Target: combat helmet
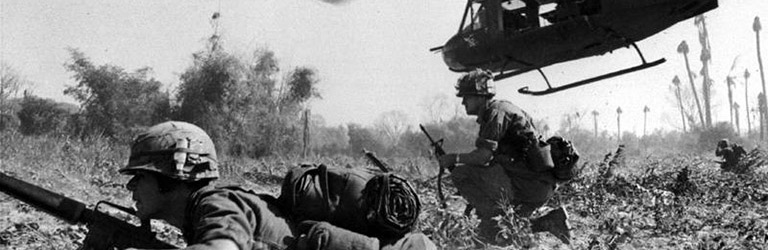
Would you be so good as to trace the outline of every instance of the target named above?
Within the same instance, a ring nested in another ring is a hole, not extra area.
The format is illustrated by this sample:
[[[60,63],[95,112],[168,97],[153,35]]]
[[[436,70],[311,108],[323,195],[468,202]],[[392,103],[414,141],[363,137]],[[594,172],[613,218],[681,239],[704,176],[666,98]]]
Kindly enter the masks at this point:
[[[730,144],[729,143],[728,139],[722,139],[719,141],[718,142],[717,146],[720,147],[726,147]]]
[[[495,94],[493,83],[493,76],[491,72],[486,70],[476,69],[463,75],[459,78],[455,87],[458,92],[456,97],[462,97],[466,95],[475,95],[493,97]]]
[[[175,121],[169,121],[152,126],[135,138],[132,144],[128,164],[118,171],[123,174],[133,175],[139,170],[155,172],[174,179],[191,182],[207,179],[215,179],[219,177],[216,151],[213,142],[206,132],[200,128],[190,123]]]

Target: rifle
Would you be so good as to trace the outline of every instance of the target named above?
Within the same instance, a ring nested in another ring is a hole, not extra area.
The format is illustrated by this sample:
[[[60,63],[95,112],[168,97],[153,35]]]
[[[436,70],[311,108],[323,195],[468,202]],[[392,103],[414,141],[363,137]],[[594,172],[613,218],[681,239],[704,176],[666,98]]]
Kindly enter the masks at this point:
[[[27,182],[12,177],[0,172],[0,190],[9,195],[71,224],[87,224],[88,232],[81,248],[97,250],[108,249],[140,248],[165,249],[179,247],[157,238],[155,233],[151,231],[150,221],[141,221],[141,225],[137,226],[127,220],[116,217],[116,215],[129,215],[135,217],[135,210],[104,201],[98,202],[94,209],[90,209],[83,203]]]
[[[383,172],[388,174],[389,170],[387,167],[386,163],[382,162],[374,153],[365,149],[362,150],[364,154],[367,158],[369,160]]]
[[[426,136],[430,142],[430,146],[434,147],[434,153],[436,157],[440,157],[446,154],[442,147],[443,139],[436,141],[430,135],[422,124],[419,124],[420,129]],[[437,190],[438,196],[444,207],[445,205],[444,201],[445,199],[442,189],[442,176],[444,175],[445,169],[443,166],[439,166],[439,172],[437,178]]]

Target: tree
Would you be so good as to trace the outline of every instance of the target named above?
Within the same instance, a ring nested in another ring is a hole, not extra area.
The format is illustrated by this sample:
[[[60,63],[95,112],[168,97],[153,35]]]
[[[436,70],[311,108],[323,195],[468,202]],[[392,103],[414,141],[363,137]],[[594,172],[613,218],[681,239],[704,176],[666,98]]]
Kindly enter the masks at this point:
[[[562,133],[569,133],[569,131],[580,128],[579,127],[580,121],[582,117],[581,116],[580,112],[576,112],[572,114],[564,114],[562,119],[560,123],[560,128]]]
[[[438,93],[421,100],[419,104],[425,112],[427,122],[435,122],[440,123],[450,119],[457,115],[457,102],[449,96],[443,93]]]
[[[223,151],[238,155],[244,154],[256,157],[272,154],[288,153],[300,149],[302,132],[301,115],[306,108],[310,99],[320,97],[316,87],[319,81],[315,70],[307,67],[297,67],[285,74],[282,80],[278,80],[279,67],[278,61],[273,52],[266,49],[255,50],[249,57],[238,57],[227,52],[220,46],[216,46],[211,49],[193,54],[194,62],[182,75],[177,97],[179,105],[176,118],[193,123],[208,131],[214,141],[221,145]]]
[[[734,102],[733,107],[735,115],[736,132],[738,136],[740,134],[740,130],[739,115],[739,109],[740,107],[738,103]]]
[[[323,155],[345,154],[349,144],[349,139],[346,126],[341,125],[339,126],[326,126],[325,121],[321,115],[312,115],[310,127],[312,140],[310,142],[311,147],[315,153]]]
[[[732,92],[732,86],[736,87],[734,86],[735,82],[733,81],[733,77],[729,76],[727,77],[726,78],[726,83],[728,91],[729,108],[730,116],[730,122],[733,126],[734,122],[734,112],[733,114],[734,108],[734,104]]]
[[[25,94],[20,105],[21,108],[17,115],[20,121],[20,133],[27,135],[38,135],[54,133],[62,131],[66,125],[69,114],[65,109],[59,107],[57,103],[49,99],[45,99],[34,96],[30,94]]]
[[[758,96],[758,107],[760,123],[760,139],[763,140],[764,138],[765,125],[766,125],[765,121],[766,111],[768,109],[768,105],[766,103],[766,97],[764,93],[759,93]]]
[[[677,100],[678,100],[680,112],[681,114],[681,120],[683,128],[683,132],[685,133],[686,132],[685,113],[684,106],[683,108],[682,98],[680,86],[680,81],[677,75],[676,74],[672,81],[673,84],[675,88],[675,95]]]
[[[699,41],[701,45],[701,52],[700,59],[702,62],[701,76],[702,74],[702,97],[704,101],[704,108],[706,120],[705,128],[706,126],[708,128],[712,126],[711,111],[711,96],[712,88],[711,88],[713,81],[709,74],[709,65],[711,61],[711,46],[708,37],[708,33],[706,25],[705,17],[704,15],[695,16],[694,22],[699,31]]]
[[[768,93],[766,90],[766,86],[764,73],[762,60],[760,46],[760,38],[759,33],[761,30],[761,25],[758,16],[755,16],[753,24],[753,30],[756,35],[756,44],[757,52],[756,50],[758,62],[760,75],[761,77],[763,94]],[[763,138],[763,125],[767,122],[764,119],[766,118],[765,113],[762,113],[762,106],[760,106],[761,114],[761,141]]]
[[[598,126],[597,117],[599,114],[599,112],[595,110],[594,110],[590,113],[593,115],[594,129],[594,135],[596,139],[598,136]]]
[[[13,103],[10,102],[11,99],[16,97],[18,93],[28,82],[15,70],[9,65],[4,62],[0,62],[0,131],[4,130],[13,126],[17,118],[13,112]]]
[[[744,102],[745,106],[745,112],[747,115],[747,127],[746,134],[750,136],[751,130],[751,123],[750,112],[748,94],[748,79],[750,76],[749,70],[745,69],[744,74],[744,80],[745,98]]]
[[[348,124],[347,128],[349,140],[348,155],[353,156],[360,156],[363,149],[365,149],[374,152],[383,152],[386,150],[384,145],[377,138],[372,130],[364,127],[358,124]]]
[[[702,126],[706,126],[701,106],[695,86],[692,73],[690,69],[690,66],[687,54],[688,54],[689,50],[688,45],[684,39],[679,45],[676,51],[684,55],[686,67],[686,70],[688,74],[692,92],[695,100],[700,120]]]
[[[617,116],[617,139],[620,143],[621,141],[621,132],[620,125],[621,120],[620,118],[622,113],[622,109],[619,107],[618,106],[616,110]]]
[[[374,125],[378,133],[382,134],[385,146],[392,148],[396,148],[399,146],[401,137],[405,132],[409,130],[410,124],[410,118],[404,111],[398,110],[392,110],[380,114],[375,120]]]
[[[66,63],[65,67],[74,74],[73,78],[78,82],[76,86],[69,86],[64,90],[64,94],[74,97],[81,104],[85,124],[77,124],[78,132],[87,132],[101,134],[112,137],[127,134],[124,132],[137,127],[148,126],[168,119],[170,112],[170,103],[168,94],[161,91],[162,84],[149,76],[151,69],[143,68],[127,74],[122,68],[111,65],[96,66],[82,53],[75,49],[69,49],[71,56],[71,61]]]
[[[647,120],[647,114],[650,110],[647,105],[645,105],[643,111],[644,115],[643,132],[643,136],[647,135],[646,134]]]

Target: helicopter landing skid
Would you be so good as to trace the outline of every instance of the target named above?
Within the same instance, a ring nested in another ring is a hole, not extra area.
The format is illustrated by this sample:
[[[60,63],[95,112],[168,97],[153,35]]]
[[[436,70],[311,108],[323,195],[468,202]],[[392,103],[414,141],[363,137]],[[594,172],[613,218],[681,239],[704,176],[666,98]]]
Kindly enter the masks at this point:
[[[633,72],[656,66],[667,61],[663,58],[649,63],[645,62],[637,66],[620,70],[602,75],[561,86],[552,88],[550,85],[547,89],[540,91],[531,91],[527,86],[519,89],[518,90],[519,93],[537,96],[545,95],[572,88],[587,84],[617,76]],[[547,82],[548,86],[550,84]]]

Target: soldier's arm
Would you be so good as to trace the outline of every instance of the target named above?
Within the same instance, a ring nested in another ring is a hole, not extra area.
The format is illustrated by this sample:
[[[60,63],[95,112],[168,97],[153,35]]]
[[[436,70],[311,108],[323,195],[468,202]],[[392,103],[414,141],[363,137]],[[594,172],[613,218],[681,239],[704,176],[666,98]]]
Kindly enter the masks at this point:
[[[229,239],[215,239],[207,242],[191,245],[186,247],[181,249],[185,250],[239,250],[239,249],[235,242]],[[128,248],[128,250],[141,250],[134,248]],[[151,250],[149,249],[141,249],[144,250]]]
[[[216,239],[206,242],[189,246],[183,249],[187,250],[239,250],[239,249],[235,242],[229,239]]]
[[[448,154],[440,158],[441,164],[450,165],[475,165],[484,166],[488,165],[493,158],[493,153],[491,150],[484,148],[477,148],[471,152],[465,153]]]

